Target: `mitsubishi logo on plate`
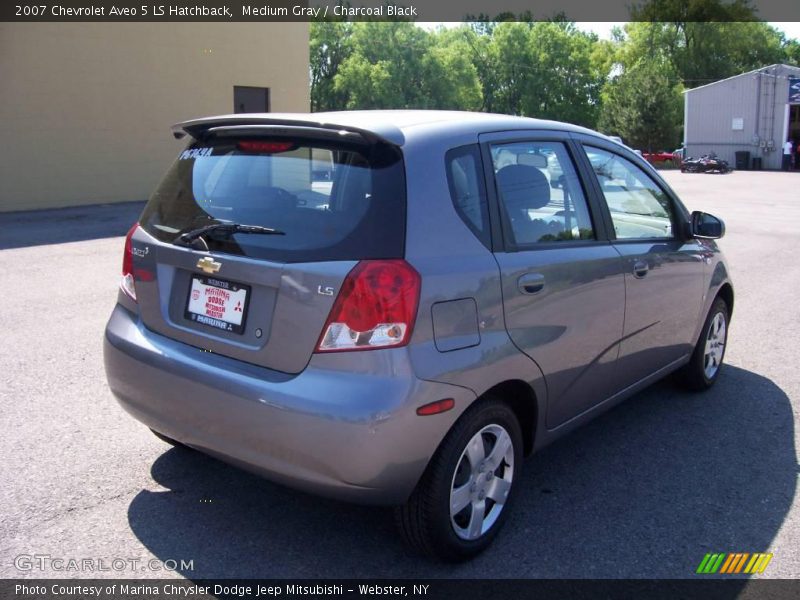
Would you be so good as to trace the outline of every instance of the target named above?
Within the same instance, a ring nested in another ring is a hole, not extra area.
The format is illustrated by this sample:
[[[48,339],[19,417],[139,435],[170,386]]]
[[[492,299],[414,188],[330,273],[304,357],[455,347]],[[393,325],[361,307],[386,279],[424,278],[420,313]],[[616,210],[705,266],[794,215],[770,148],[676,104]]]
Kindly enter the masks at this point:
[[[207,273],[213,274],[218,272],[222,266],[220,262],[215,262],[209,255],[197,261],[196,267]]]

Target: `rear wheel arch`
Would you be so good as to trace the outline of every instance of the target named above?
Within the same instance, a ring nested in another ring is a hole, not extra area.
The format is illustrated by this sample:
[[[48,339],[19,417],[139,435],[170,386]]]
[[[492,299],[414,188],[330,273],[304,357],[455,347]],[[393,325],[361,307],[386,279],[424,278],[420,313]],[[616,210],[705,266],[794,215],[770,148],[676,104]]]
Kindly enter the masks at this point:
[[[533,450],[539,412],[536,393],[528,383],[519,379],[504,381],[495,385],[483,393],[475,400],[475,404],[487,399],[496,399],[508,405],[514,413],[522,429],[524,455],[529,456]]]
[[[540,413],[536,394],[531,385],[520,379],[509,379],[496,384],[476,397],[462,412],[445,433],[430,458],[428,465],[447,436],[467,414],[480,404],[495,401],[499,401],[505,404],[512,410],[521,428],[523,440],[523,455],[526,457],[532,454],[538,423],[538,417]]]

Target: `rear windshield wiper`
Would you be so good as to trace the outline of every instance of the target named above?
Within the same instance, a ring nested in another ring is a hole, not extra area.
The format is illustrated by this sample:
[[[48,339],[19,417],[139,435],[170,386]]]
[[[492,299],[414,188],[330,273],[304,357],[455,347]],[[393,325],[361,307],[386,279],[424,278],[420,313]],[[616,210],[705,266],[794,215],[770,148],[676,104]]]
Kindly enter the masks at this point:
[[[256,225],[248,225],[236,223],[229,223],[217,223],[198,228],[182,234],[176,240],[185,244],[189,244],[198,239],[206,236],[217,237],[226,237],[238,233],[270,235],[285,235],[285,232],[272,228]]]

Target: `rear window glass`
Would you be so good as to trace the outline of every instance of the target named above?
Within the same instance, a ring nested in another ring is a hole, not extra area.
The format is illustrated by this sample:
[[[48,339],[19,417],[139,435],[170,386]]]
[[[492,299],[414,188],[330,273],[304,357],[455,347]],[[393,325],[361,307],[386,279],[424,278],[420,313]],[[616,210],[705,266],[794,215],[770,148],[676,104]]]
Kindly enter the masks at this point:
[[[378,144],[367,147],[358,145],[339,146],[325,143],[281,140],[221,140],[194,143],[181,152],[148,202],[141,217],[141,225],[150,234],[163,242],[176,242],[182,234],[216,223],[233,223],[266,227],[282,231],[284,236],[247,233],[203,237],[210,250],[281,262],[303,262],[403,257],[405,230],[405,184],[401,155],[395,147]]]

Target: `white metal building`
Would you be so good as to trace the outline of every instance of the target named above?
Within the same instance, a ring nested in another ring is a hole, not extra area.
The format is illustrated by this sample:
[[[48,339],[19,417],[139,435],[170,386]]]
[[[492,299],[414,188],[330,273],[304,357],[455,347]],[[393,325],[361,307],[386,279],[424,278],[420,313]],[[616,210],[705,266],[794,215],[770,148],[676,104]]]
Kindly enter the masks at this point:
[[[759,158],[763,169],[781,169],[782,144],[788,139],[795,140],[795,148],[800,139],[800,94],[792,89],[794,102],[790,102],[790,81],[800,79],[800,67],[776,64],[699,87],[684,92],[684,144],[688,156],[696,157],[711,152],[728,161],[733,167],[736,163],[736,152],[750,152],[749,169]]]

